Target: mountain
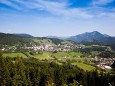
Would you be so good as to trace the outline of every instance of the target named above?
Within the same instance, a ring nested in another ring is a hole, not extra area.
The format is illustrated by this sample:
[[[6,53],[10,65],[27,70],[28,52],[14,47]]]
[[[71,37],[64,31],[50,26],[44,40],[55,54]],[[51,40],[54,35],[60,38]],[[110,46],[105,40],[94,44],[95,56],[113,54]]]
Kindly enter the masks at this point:
[[[47,36],[44,38],[58,38],[60,37],[54,36]]]
[[[87,39],[90,40],[88,39],[92,40],[90,39],[96,39],[94,40],[100,39],[106,37],[106,36],[97,31],[92,31],[94,32],[85,32],[85,33],[74,36],[68,38],[68,40],[70,40],[74,41],[79,42],[83,41]]]
[[[68,38],[67,39],[67,40],[71,40],[76,42],[80,42],[87,45],[95,44],[106,45],[110,45],[114,43],[115,43],[115,38],[105,34],[103,34],[97,31],[92,31],[94,32],[85,32],[85,33],[74,36],[72,36]]]
[[[23,41],[23,39],[19,37],[12,34],[10,34],[0,33],[0,45],[13,45],[18,44],[18,43]]]
[[[0,45],[19,45],[21,46],[26,45],[31,46],[36,45],[47,44],[51,44],[55,45],[67,43],[68,44],[75,44],[75,42],[84,44],[85,45],[92,45],[96,44],[101,45],[110,45],[115,48],[114,43],[115,45],[115,37],[111,37],[111,36],[105,34],[101,34],[101,33],[97,31],[92,31],[94,32],[88,32],[74,36],[73,36],[66,38],[58,37],[54,36],[44,37],[34,37],[28,34],[12,34],[0,33]]]
[[[64,40],[68,38],[69,37],[64,37],[52,36],[47,36],[44,38],[54,38]]]
[[[108,35],[106,35],[108,34],[103,34],[105,38],[106,37],[112,37]]]
[[[39,37],[34,37],[30,35],[26,34],[12,34],[0,33],[0,46],[35,46],[36,44],[36,46],[48,44],[55,45],[62,44],[60,45],[68,44],[72,45],[70,44],[77,44],[75,42],[63,40],[62,39],[54,38]]]
[[[28,34],[12,34],[20,37],[30,38],[33,37],[32,35]]]

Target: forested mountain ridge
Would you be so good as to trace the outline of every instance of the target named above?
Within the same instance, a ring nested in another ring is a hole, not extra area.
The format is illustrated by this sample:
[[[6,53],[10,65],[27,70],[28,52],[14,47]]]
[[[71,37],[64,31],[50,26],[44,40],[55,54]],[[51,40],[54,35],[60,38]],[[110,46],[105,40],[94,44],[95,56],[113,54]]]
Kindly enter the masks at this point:
[[[86,45],[98,44],[101,45],[111,45],[115,43],[115,38],[106,34],[103,34],[97,31],[92,31],[94,32],[88,32],[74,36],[72,36],[68,38],[67,39],[67,40],[71,40],[76,42],[80,42]]]
[[[73,36],[68,37],[64,37],[50,36],[45,37],[48,38],[55,38],[65,40],[70,40],[75,42],[84,44],[85,45],[95,45],[93,44],[100,45],[108,45],[113,46],[114,43],[115,45],[115,36],[110,36],[106,34],[103,34],[97,31],[92,31],[94,32],[87,32]]]
[[[8,44],[13,45],[19,43],[19,44],[21,43],[30,42],[34,42],[36,45],[36,43],[39,44],[37,43],[38,41],[40,46],[40,43],[44,44],[45,42],[41,40],[46,40],[47,42],[45,43],[51,44],[55,44],[55,45],[59,44],[63,44],[66,40],[66,43],[72,43],[72,44],[77,42],[78,44],[78,42],[83,44],[86,45],[91,45],[95,44],[100,45],[108,45],[113,46],[115,43],[115,37],[110,36],[106,34],[103,34],[97,31],[92,31],[94,32],[88,32],[74,36],[63,38],[54,36],[48,37],[50,36],[46,37],[35,37],[31,35],[27,34],[10,34],[0,33],[0,43],[2,44],[6,44],[10,43]],[[68,41],[69,40],[71,41]]]
[[[53,38],[39,37],[35,37],[31,35],[27,34],[12,34],[0,33],[0,45],[11,45],[11,46],[15,45],[19,45],[20,44],[22,46],[26,44],[27,45],[31,45],[31,44],[35,45],[48,44],[54,45],[63,44],[75,44],[75,42],[62,40],[57,38]]]
[[[30,38],[31,37],[35,37],[29,34],[13,34],[13,35],[21,37]]]
[[[25,41],[23,39],[19,37],[12,34],[10,34],[0,33],[0,45],[13,45],[17,44],[22,41]]]
[[[96,39],[94,40],[103,38],[108,37],[112,37],[106,34],[103,34],[97,31],[92,31],[94,32],[87,32],[73,36],[67,37],[64,38],[64,37],[50,36],[45,37],[48,38],[57,38],[62,39],[71,40],[76,42],[80,42],[87,39]]]
[[[73,36],[69,38],[68,39],[78,42],[80,42],[87,39],[100,39],[105,37],[105,36],[97,31],[93,31],[95,32],[85,32],[85,33],[74,36]]]

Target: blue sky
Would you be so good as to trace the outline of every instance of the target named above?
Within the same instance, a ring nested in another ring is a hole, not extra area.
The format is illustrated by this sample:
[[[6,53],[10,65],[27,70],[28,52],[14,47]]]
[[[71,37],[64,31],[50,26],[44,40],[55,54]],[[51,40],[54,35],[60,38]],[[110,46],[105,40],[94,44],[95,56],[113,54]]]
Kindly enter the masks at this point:
[[[71,36],[86,32],[96,31],[113,36],[115,36],[115,0],[0,0],[0,32],[11,33],[26,33],[30,34],[34,36],[47,36],[51,35],[56,36]]]

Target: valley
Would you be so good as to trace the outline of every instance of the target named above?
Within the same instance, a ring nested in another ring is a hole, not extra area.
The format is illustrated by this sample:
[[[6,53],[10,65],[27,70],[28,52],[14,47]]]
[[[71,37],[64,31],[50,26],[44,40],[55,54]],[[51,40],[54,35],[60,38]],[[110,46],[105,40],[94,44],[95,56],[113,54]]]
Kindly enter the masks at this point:
[[[81,42],[77,42],[68,40],[57,39],[59,38],[34,37],[29,35],[28,36],[22,35],[17,35],[1,33],[0,36],[0,59],[1,63],[0,66],[1,70],[3,70],[5,74],[5,76],[1,76],[3,80],[7,81],[9,83],[3,82],[1,79],[2,84],[7,84],[11,83],[13,85],[17,85],[22,84],[28,86],[28,85],[35,86],[33,85],[46,86],[53,86],[57,85],[58,86],[62,85],[63,86],[67,85],[72,86],[89,86],[92,82],[92,86],[96,84],[99,86],[103,85],[108,86],[108,84],[112,85],[114,86],[115,70],[115,65],[114,67],[115,61],[115,53],[114,49],[115,48],[110,45],[105,45],[93,44],[88,42],[87,41],[88,45]],[[99,79],[103,80],[102,82],[97,84],[97,83]],[[95,82],[93,82],[89,79],[94,79]],[[7,78],[8,77],[10,77],[11,81]],[[5,73],[9,72],[9,75]],[[105,79],[107,75],[108,79]],[[86,78],[88,79],[86,81],[85,77]],[[22,83],[19,82],[22,80]],[[13,82],[15,81],[16,83]]]
[[[78,62],[80,61],[81,62],[90,64],[94,64],[94,65],[103,69],[106,69],[105,66],[110,66],[114,63],[115,57],[115,53],[114,48],[110,45],[105,45],[101,44],[101,45],[93,43],[95,44],[91,44],[88,42],[87,41],[88,45],[81,42],[76,42],[68,40],[64,40],[56,38],[52,38],[55,36],[51,36],[53,37],[51,38],[47,37],[49,38],[43,37],[34,37],[30,35],[26,34],[10,34],[0,33],[0,40],[1,38],[0,44],[1,42],[0,47],[1,45],[0,51],[2,52],[2,56],[5,57],[9,57],[14,58],[18,56],[18,57],[27,58],[35,58],[39,60],[54,60],[61,61],[74,60]],[[96,39],[104,38],[105,36],[100,33],[96,31],[93,32],[89,33],[88,32],[82,35],[84,36],[79,35],[82,37],[86,37],[86,38],[87,39],[83,38],[84,40],[88,39],[89,40],[92,39]],[[95,38],[89,38],[89,39],[87,37],[95,37]],[[97,33],[98,35],[98,37],[96,38]],[[85,36],[85,35],[89,35],[89,36]],[[106,37],[110,37],[111,36],[107,36]],[[95,36],[90,36],[92,35],[94,35]]]

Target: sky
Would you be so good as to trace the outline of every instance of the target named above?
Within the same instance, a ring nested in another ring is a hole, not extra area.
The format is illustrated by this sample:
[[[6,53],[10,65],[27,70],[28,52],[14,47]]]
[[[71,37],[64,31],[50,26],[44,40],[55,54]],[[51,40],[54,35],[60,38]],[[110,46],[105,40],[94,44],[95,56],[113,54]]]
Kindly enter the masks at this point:
[[[25,33],[30,34],[34,36],[59,36],[61,37],[72,36],[86,32],[98,31],[104,34],[107,34],[111,36],[115,36],[115,0],[0,0],[0,32],[9,33]]]

